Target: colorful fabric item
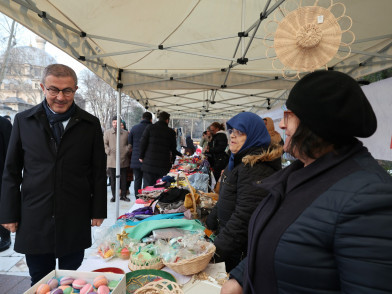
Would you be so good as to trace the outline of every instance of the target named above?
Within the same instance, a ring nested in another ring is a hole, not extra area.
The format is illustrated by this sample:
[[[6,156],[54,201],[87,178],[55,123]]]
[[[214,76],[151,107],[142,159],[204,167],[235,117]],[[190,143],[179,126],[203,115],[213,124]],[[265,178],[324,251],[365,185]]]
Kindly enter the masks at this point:
[[[128,217],[126,216],[130,214],[127,214],[124,215],[120,218],[124,218],[128,220],[126,220],[126,226],[129,227],[133,227],[144,221],[168,219],[181,219],[184,217],[184,213],[173,213],[171,214],[159,214],[151,216],[147,219],[139,221],[133,221],[129,219],[126,218]]]
[[[152,220],[144,221],[140,223],[134,227],[126,227],[125,230],[133,240],[134,239],[139,240],[148,235],[154,230],[159,229],[173,227],[179,228],[190,231],[204,231],[205,227],[201,224],[199,220],[174,219],[162,219],[160,220]]]
[[[136,216],[137,215],[153,215],[153,208],[151,206],[147,206],[145,207],[139,208],[133,211],[129,214],[129,217],[132,218]]]

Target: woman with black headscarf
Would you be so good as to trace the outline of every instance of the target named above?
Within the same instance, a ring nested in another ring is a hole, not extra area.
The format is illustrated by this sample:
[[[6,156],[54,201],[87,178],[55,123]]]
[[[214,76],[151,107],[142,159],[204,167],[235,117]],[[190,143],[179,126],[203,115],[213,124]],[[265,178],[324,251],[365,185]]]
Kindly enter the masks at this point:
[[[187,136],[186,139],[186,146],[183,146],[185,150],[184,151],[185,155],[190,156],[194,154],[196,150],[194,143],[191,137],[192,136]]]
[[[317,71],[304,76],[291,90],[286,104],[288,109],[279,125],[286,135],[284,150],[298,159],[289,166],[265,180],[260,187],[269,191],[269,195],[256,209],[249,224],[248,256],[230,273],[231,279],[223,285],[221,293],[310,293],[314,294],[365,293],[392,294],[392,221],[392,178],[376,161],[356,137],[369,137],[376,131],[377,121],[371,105],[357,82],[346,74],[334,71]]]
[[[215,262],[224,261],[226,265],[226,270],[229,271],[239,263],[246,254],[248,223],[251,216],[258,203],[267,195],[267,191],[257,187],[255,185],[281,168],[280,159],[282,152],[282,146],[276,146],[277,149],[270,147],[270,136],[261,117],[253,113],[247,112],[243,112],[230,119],[227,123],[227,128],[230,135],[229,147],[231,152],[228,165],[221,176],[221,183],[218,202],[209,215],[206,222],[208,228],[215,231],[217,236],[214,241],[216,248]]]
[[[226,151],[228,144],[228,140],[227,135],[225,131],[225,127],[223,123],[213,122],[209,127],[212,137],[211,141],[209,142],[205,153],[211,166],[213,170],[213,174],[216,182],[218,182],[222,172],[226,166],[228,161],[228,155]]]

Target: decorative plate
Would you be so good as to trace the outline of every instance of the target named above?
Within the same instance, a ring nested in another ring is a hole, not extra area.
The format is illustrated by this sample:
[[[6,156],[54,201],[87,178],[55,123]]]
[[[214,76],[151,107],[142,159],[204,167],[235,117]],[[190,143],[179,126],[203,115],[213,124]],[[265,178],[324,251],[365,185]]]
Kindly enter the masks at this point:
[[[125,274],[124,270],[121,269],[116,267],[105,267],[107,268],[102,268],[91,271],[94,272],[99,272],[119,274]]]
[[[138,289],[151,282],[160,280],[161,279],[165,279],[169,280],[173,282],[177,282],[174,276],[167,272],[160,270],[148,269],[144,269],[142,270],[138,270],[130,272],[126,274],[126,280],[127,288],[126,286],[127,294],[132,294]]]

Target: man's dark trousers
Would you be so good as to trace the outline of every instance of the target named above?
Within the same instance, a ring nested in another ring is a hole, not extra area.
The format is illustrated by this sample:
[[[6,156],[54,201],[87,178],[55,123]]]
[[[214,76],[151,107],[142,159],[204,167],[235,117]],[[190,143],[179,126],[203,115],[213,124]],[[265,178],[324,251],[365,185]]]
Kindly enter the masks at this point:
[[[133,168],[134,180],[134,194],[137,199],[138,191],[138,190],[142,188],[143,174],[143,170],[142,172],[141,168]]]
[[[120,186],[121,192],[120,197],[126,197],[127,185],[127,169],[126,167],[124,168],[120,168]],[[112,197],[115,198],[116,178],[116,169],[114,168],[109,168],[109,169],[111,184]]]
[[[31,279],[31,285],[35,284],[49,273],[56,268],[56,258],[54,254],[26,254],[26,262],[28,266]],[[59,269],[64,270],[77,270],[82,263],[84,256],[84,250],[73,253],[63,256],[58,258],[58,265]]]
[[[148,186],[153,186],[155,185],[157,180],[163,177],[164,175],[157,174],[145,172],[143,172],[143,186],[144,188]]]

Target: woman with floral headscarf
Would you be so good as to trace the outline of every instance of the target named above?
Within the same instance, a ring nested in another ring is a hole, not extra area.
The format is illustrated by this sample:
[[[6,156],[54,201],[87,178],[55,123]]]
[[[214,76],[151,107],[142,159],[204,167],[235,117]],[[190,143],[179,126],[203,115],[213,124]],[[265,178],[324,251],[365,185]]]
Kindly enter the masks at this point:
[[[260,183],[265,178],[271,175],[281,169],[280,158],[282,151],[282,147],[270,148],[270,136],[261,117],[253,113],[247,112],[243,112],[230,119],[227,123],[227,128],[230,135],[229,146],[231,153],[228,165],[225,169],[221,177],[221,184],[218,202],[209,215],[206,222],[208,228],[215,231],[217,236],[214,241],[216,248],[216,252],[215,261],[224,261],[226,265],[226,270],[229,271],[239,263],[246,254],[248,223],[253,212],[258,203],[267,195],[267,191],[256,187],[256,183]]]

